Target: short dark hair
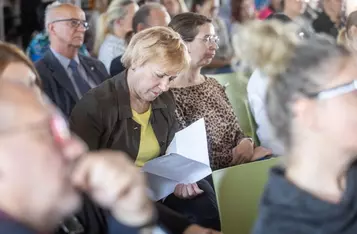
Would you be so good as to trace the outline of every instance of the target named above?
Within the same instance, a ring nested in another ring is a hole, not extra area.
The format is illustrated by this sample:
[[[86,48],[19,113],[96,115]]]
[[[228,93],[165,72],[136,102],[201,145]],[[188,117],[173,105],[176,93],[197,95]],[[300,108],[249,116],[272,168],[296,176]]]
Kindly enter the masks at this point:
[[[140,7],[138,11],[135,14],[133,18],[132,24],[133,32],[136,33],[137,33],[137,28],[140,23],[145,24],[147,25],[149,16],[150,16],[151,10],[156,9],[163,9],[164,11],[165,7],[164,6],[158,3],[152,2],[148,3],[147,3],[141,6]]]
[[[195,13],[189,12],[185,12],[187,13],[182,13],[175,16],[171,21],[168,26],[172,28],[172,29],[180,34],[182,39],[189,42],[193,41],[199,32],[198,27],[203,25],[207,23],[211,23],[213,21],[205,16]]]

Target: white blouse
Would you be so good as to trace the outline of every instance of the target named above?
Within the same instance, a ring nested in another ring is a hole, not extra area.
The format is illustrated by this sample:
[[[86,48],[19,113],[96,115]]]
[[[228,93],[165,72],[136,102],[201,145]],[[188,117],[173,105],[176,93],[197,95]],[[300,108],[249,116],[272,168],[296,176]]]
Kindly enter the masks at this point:
[[[269,119],[267,113],[265,101],[269,78],[267,77],[258,70],[255,70],[251,76],[249,80],[247,88],[248,98],[249,105],[255,120],[257,124],[257,130],[256,132],[260,141],[261,145],[272,150],[273,154],[280,155],[284,154],[284,147],[281,141],[275,137],[274,131],[272,127]]]
[[[104,64],[108,72],[110,72],[110,67],[112,60],[119,56],[120,56],[124,53],[126,48],[125,41],[124,39],[119,38],[116,36],[112,34],[108,34],[105,39],[103,43],[100,47],[98,55],[98,59]]]

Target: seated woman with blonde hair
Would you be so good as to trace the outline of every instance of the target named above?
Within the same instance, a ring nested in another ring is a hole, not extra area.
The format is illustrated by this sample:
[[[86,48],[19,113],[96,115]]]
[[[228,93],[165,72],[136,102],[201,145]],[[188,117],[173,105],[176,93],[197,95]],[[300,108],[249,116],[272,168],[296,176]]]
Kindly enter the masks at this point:
[[[150,160],[165,154],[168,147],[178,129],[175,114],[175,100],[169,89],[169,85],[188,64],[190,59],[186,47],[178,34],[167,27],[153,27],[139,32],[133,36],[122,58],[123,65],[128,69],[105,82],[85,95],[77,104],[73,110],[71,117],[71,127],[88,145],[91,150],[95,150],[104,148],[124,151],[128,154],[139,168]],[[201,225],[207,228],[220,229],[220,223],[214,190],[207,181],[203,180],[196,183],[176,186],[175,192],[157,203],[159,208],[162,204],[187,217],[193,223]],[[167,220],[166,225],[179,225],[177,221],[159,212],[159,218]],[[182,233],[187,226],[182,225],[174,233]]]
[[[351,53],[344,47],[337,45],[334,39],[323,35],[318,35],[302,40],[297,37],[298,32],[289,25],[284,25],[278,22],[252,22],[242,27],[235,44],[250,64],[259,68],[271,79],[267,94],[266,104],[269,117],[276,135],[284,144],[285,152],[283,164],[275,167],[271,170],[270,177],[262,197],[259,215],[253,233],[258,234],[283,234],[292,233],[296,234],[329,233],[349,234],[357,233],[357,160],[357,105],[356,86],[357,69],[355,59]]]

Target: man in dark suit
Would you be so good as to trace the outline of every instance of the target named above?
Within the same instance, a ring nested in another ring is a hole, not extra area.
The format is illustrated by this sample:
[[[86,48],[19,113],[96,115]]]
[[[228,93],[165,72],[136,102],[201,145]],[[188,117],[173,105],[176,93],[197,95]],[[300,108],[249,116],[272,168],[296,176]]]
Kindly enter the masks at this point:
[[[45,24],[50,40],[50,50],[45,54],[44,58],[40,60],[35,64],[41,78],[44,91],[50,98],[62,111],[68,118],[76,102],[89,90],[95,87],[109,77],[104,65],[98,60],[81,55],[77,52],[84,42],[84,36],[85,32],[88,28],[88,24],[86,21],[85,14],[82,9],[70,4],[63,4],[55,2],[46,8]]]

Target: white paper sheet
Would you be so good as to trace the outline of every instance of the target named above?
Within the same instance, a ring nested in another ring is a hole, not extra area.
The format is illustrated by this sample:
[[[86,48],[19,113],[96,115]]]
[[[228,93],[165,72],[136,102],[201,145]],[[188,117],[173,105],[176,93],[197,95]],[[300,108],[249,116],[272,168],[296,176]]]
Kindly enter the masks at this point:
[[[146,173],[150,188],[153,192],[153,196],[152,199],[156,201],[168,196],[173,192],[176,185],[182,183],[186,184],[189,183],[194,183],[204,178],[212,173],[210,166],[209,159],[205,126],[204,119],[200,119],[186,128],[176,133],[174,138],[167,150],[167,154],[149,161],[144,166],[142,170]]]

